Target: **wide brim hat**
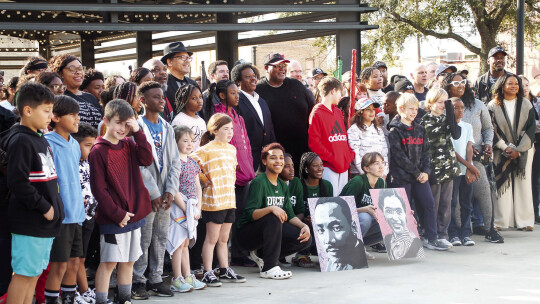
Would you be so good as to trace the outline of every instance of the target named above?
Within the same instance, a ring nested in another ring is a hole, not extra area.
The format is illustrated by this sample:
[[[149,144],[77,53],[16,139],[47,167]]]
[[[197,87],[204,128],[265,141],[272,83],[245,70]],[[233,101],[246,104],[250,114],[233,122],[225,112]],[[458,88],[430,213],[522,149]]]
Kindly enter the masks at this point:
[[[192,56],[193,52],[189,52],[182,42],[174,42],[167,45],[164,49],[164,55],[161,59],[162,63],[166,65],[167,65],[167,59],[173,56],[174,54],[179,53],[186,52],[190,56]]]

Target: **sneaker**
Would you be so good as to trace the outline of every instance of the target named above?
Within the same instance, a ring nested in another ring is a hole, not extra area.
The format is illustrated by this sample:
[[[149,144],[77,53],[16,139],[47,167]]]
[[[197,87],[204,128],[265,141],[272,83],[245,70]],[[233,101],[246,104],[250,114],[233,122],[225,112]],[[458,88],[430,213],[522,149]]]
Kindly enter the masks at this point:
[[[85,300],[80,294],[79,292],[76,292],[76,295],[74,300],[74,304],[91,304]]]
[[[204,271],[201,269],[195,269],[197,270],[193,270],[192,273],[195,277],[198,280],[202,280],[202,279],[204,275]]]
[[[257,256],[257,252],[255,251],[251,251],[249,256],[251,260],[253,260],[258,266],[259,267],[259,271],[262,271],[264,265],[264,261],[259,257]]]
[[[504,238],[500,235],[498,231],[493,230],[490,232],[485,234],[485,241],[487,241],[493,243],[504,243]]]
[[[164,297],[171,297],[175,294],[171,291],[171,289],[166,287],[164,283],[165,282],[163,282],[159,283],[151,284],[149,290],[148,289],[149,294],[153,296]]]
[[[198,280],[197,279],[194,275],[191,275],[186,278],[185,279],[186,282],[192,286],[194,290],[201,290],[207,287],[207,285]]]
[[[95,289],[90,289],[90,288],[82,294],[81,295],[86,302],[91,304],[95,304],[96,300]]]
[[[220,287],[223,285],[215,275],[213,271],[208,271],[206,272],[205,272],[203,277],[201,281],[203,283],[210,287]]]
[[[450,246],[445,243],[440,240],[442,239],[437,239],[429,241],[426,247],[427,248],[432,250],[436,250],[443,251],[448,250],[451,248],[451,244],[449,242]]]
[[[459,237],[454,237],[450,239],[450,243],[454,246],[461,246],[462,244],[461,239],[460,241]]]
[[[184,293],[192,291],[194,289],[192,285],[186,282],[184,278],[181,275],[176,278],[173,277],[171,281],[170,290],[176,292]]]
[[[231,258],[231,261],[230,266],[250,267],[255,267],[259,266],[252,260],[245,256],[244,257],[236,258]]]
[[[475,226],[477,227],[473,227],[473,234],[478,235],[486,235],[487,232],[483,226]]]
[[[440,238],[442,239],[439,239],[439,241],[447,246],[449,246],[451,249],[453,246],[449,241],[444,238]]]
[[[136,283],[132,285],[131,296],[132,299],[137,300],[144,300],[149,299],[149,295],[150,296],[146,289],[146,284],[144,283]]]
[[[424,248],[427,248],[428,244],[428,240],[426,238],[422,238],[422,243]]]
[[[387,251],[385,245],[381,242],[382,243],[378,243],[374,245],[372,245],[370,246],[372,250],[372,251],[380,253],[386,253]]]
[[[223,282],[234,283],[243,283],[247,281],[246,278],[235,273],[233,269],[229,267],[228,267],[225,274],[220,274],[219,279],[219,280]]]
[[[278,262],[281,267],[285,267],[287,268],[292,266],[292,264],[288,262],[287,261],[285,257],[281,257],[283,258],[279,258]]]
[[[475,243],[470,237],[467,237],[463,238],[462,242],[464,246],[474,246],[475,244]]]
[[[292,260],[292,264],[303,268],[312,268],[314,267],[314,263],[313,263],[308,255],[296,255]]]

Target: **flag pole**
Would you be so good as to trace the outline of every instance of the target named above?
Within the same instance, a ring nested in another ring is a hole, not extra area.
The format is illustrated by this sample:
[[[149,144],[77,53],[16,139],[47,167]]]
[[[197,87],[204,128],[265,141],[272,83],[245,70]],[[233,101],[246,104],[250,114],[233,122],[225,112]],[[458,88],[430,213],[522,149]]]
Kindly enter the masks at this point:
[[[350,92],[349,96],[350,96],[349,121],[351,119],[354,114],[356,91],[356,81],[357,83],[356,74],[357,53],[357,49],[353,49],[352,51],[351,68],[351,77]]]

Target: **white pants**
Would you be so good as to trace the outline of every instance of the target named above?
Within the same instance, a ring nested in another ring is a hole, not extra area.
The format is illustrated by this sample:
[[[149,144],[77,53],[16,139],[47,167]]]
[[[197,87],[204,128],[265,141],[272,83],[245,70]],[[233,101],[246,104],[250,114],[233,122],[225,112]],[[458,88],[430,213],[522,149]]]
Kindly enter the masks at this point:
[[[529,226],[534,227],[534,218],[531,177],[532,173],[532,165],[534,152],[534,148],[531,148],[527,153],[527,161],[525,169],[525,178],[513,177],[513,182],[507,190],[499,197],[494,209],[494,226],[502,228],[507,228],[511,227],[522,228]]]
[[[327,167],[324,167],[322,178],[328,181],[332,184],[333,190],[333,195],[334,197],[339,196],[344,186],[347,184],[348,180],[348,171],[341,173],[337,173]]]

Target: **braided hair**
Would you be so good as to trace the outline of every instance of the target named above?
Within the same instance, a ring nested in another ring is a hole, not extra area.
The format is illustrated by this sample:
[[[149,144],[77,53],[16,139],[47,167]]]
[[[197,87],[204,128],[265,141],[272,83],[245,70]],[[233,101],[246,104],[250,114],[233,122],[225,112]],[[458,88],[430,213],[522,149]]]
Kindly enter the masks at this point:
[[[302,154],[299,165],[299,174],[302,185],[303,186],[304,200],[307,204],[307,188],[306,181],[308,177],[308,169],[315,160],[316,159],[320,157],[315,153],[313,152],[307,152]],[[321,197],[326,197],[327,195],[325,187],[320,183],[319,182],[320,196]]]
[[[140,85],[143,78],[147,76],[147,75],[152,73],[151,72],[149,69],[143,67],[139,67],[131,73],[129,81],[132,82],[137,83],[135,84]]]
[[[116,99],[122,99],[129,103],[129,104],[133,106],[135,99],[136,92],[137,88],[136,84],[132,82],[125,82],[115,87],[113,93],[113,98]]]
[[[228,108],[227,97],[225,100],[221,100],[221,97],[219,97],[220,92],[221,93],[227,94],[228,87],[232,85],[236,85],[234,81],[230,80],[222,80],[218,82],[211,84],[205,104],[204,115],[205,121],[208,121],[209,119],[214,113],[213,95],[216,94],[219,98],[222,103]]]
[[[191,96],[194,89],[200,89],[196,86],[188,83],[184,85],[177,90],[175,94],[175,99],[176,107],[174,110],[174,116],[178,115],[183,110],[185,106],[189,101],[190,96]]]

